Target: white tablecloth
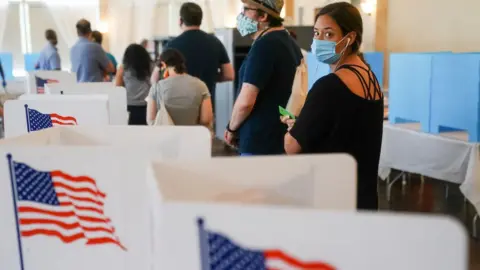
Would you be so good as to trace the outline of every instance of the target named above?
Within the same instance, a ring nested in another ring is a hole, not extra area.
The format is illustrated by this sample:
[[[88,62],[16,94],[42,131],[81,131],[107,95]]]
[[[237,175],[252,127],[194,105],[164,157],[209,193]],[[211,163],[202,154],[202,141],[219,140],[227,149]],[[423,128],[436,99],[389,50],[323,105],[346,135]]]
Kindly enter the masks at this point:
[[[460,188],[465,196],[476,208],[480,214],[480,161],[479,150],[480,144],[476,143],[469,143],[467,139],[468,135],[464,132],[450,132],[439,135],[428,134],[421,132],[419,124],[399,124],[395,125],[385,122],[380,163],[379,176],[384,179],[389,175],[391,169],[395,169],[412,173],[416,173],[429,177],[454,183],[460,184]]]

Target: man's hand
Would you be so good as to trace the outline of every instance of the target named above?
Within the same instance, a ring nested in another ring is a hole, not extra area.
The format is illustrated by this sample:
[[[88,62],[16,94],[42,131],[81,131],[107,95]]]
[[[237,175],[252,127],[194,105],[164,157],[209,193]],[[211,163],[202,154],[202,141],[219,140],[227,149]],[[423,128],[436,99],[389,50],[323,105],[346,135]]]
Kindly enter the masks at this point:
[[[226,143],[230,146],[235,148],[238,147],[238,138],[235,133],[229,132],[227,129],[224,134],[224,138]]]

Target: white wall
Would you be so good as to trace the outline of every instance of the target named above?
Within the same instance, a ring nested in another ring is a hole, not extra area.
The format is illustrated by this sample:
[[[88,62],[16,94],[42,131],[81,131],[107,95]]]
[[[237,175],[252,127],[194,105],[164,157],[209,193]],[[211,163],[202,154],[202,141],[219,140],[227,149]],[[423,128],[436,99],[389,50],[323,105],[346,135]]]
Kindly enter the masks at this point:
[[[315,10],[324,6],[330,3],[339,2],[347,2],[351,3],[351,0],[295,0],[295,15],[294,13],[295,19],[295,25],[304,25],[306,26],[314,24]],[[301,9],[303,9],[303,16],[300,16],[299,11]]]
[[[368,52],[375,51],[375,47],[376,27],[376,14],[374,13],[370,14],[366,14],[362,12],[362,17],[364,29],[363,36],[363,43],[361,49],[364,52]]]
[[[4,37],[2,42],[0,40],[0,52],[8,52],[13,53],[14,64],[14,68],[22,68],[24,64],[24,60],[22,50],[21,40],[20,33],[21,33],[19,21],[20,21],[19,10],[19,4],[9,4],[7,14],[7,18]]]
[[[410,52],[433,51],[457,51],[461,52],[470,51],[480,51],[480,35],[476,32],[480,27],[479,13],[480,9],[480,1],[476,0],[460,0],[456,4],[451,1],[425,0],[418,1],[414,0],[390,0],[388,8],[388,50],[391,52]]]

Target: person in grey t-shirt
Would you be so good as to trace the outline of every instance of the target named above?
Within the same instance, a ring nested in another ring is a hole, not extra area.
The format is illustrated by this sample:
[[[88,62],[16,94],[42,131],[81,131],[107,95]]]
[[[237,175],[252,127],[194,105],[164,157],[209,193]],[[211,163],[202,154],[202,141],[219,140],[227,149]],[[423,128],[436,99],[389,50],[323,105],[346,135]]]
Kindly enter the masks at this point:
[[[126,88],[127,96],[127,108],[130,114],[129,119],[129,125],[147,125],[146,119],[147,105],[145,100],[148,94],[150,87],[150,78],[152,67],[152,63],[148,52],[140,44],[132,44],[126,48],[123,58],[123,64],[118,68],[115,85],[119,86],[123,86]]]
[[[197,78],[189,75],[186,72],[185,60],[180,52],[174,49],[166,49],[160,56],[160,68],[164,75],[164,79],[153,85],[147,99],[147,122],[154,122],[157,113],[160,108],[162,100],[167,110],[175,125],[203,125],[211,129],[213,121],[212,103],[208,88],[204,82]]]

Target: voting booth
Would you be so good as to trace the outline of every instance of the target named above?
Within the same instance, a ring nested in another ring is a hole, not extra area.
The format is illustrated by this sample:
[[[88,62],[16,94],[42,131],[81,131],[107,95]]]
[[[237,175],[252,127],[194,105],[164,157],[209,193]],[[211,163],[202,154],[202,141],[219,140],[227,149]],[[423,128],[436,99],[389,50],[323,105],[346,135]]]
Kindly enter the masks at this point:
[[[234,157],[205,160],[185,161],[164,161],[153,164],[151,177],[157,182],[162,198],[165,202],[174,201],[199,201],[232,202],[255,204],[288,205],[311,208],[345,210],[356,210],[356,161],[348,155],[308,155],[292,157],[264,157],[242,158]]]
[[[109,102],[110,124],[115,125],[128,125],[127,99],[127,95],[125,87],[117,87],[113,84],[108,82],[95,83],[56,83],[52,84],[48,83],[45,86],[45,93],[48,94],[77,95],[81,95],[104,94],[108,95]]]
[[[154,180],[147,182],[155,183],[159,193],[154,227],[160,229],[156,235],[155,253],[158,260],[156,269],[172,269],[172,260],[165,258],[169,256],[167,245],[173,244],[165,237],[169,228],[174,225],[169,217],[174,214],[169,212],[172,204],[184,203],[199,204],[205,203],[222,204],[286,206],[298,208],[309,208],[352,211],[356,211],[356,163],[353,158],[346,155],[310,155],[293,157],[281,156],[274,157],[230,158],[215,158],[208,160],[182,161],[165,161],[153,162],[147,177]],[[177,269],[211,269],[188,265],[178,265]],[[253,221],[247,218],[241,224]],[[193,244],[199,244],[191,240]]]
[[[99,126],[108,125],[109,121],[108,106],[108,96],[59,96],[54,98],[38,95],[22,95],[19,100],[9,100],[4,103],[4,115],[5,137],[7,138],[21,135],[55,126],[85,125],[90,126]]]
[[[320,78],[330,73],[330,68],[328,65],[321,63],[317,60],[315,55],[312,53],[308,53],[307,56],[308,79],[308,91],[311,91],[310,90],[316,81]]]
[[[27,90],[26,89],[26,84],[25,80],[10,80],[12,81],[7,81],[7,86],[4,88],[0,88],[0,93],[6,94],[10,94],[15,95],[25,94]]]
[[[436,134],[446,131],[467,131],[470,142],[480,142],[480,136],[480,55],[476,53],[464,53],[438,52],[436,53],[412,53],[392,54],[390,60],[389,105],[389,119],[392,124],[415,122],[421,123],[421,131]]]
[[[145,195],[148,191],[145,179],[145,160],[141,158],[141,151],[126,148],[98,147],[84,147],[69,148],[56,146],[42,147],[16,147],[1,146],[0,151],[0,192],[1,196],[0,211],[2,215],[0,222],[1,233],[0,250],[0,269],[17,270],[54,270],[75,269],[82,270],[127,269],[150,270],[153,264],[151,216],[152,210],[151,198]]]
[[[9,235],[0,241],[0,269],[40,270],[73,269],[78,265],[78,269],[141,269],[150,270],[154,265],[153,249],[154,243],[153,210],[157,206],[153,203],[157,190],[151,188],[155,184],[148,184],[146,175],[148,161],[154,158],[159,159],[169,158],[190,159],[210,158],[211,138],[208,129],[200,127],[138,127],[144,132],[127,132],[138,128],[134,127],[110,127],[97,133],[79,127],[55,127],[26,135],[0,141],[0,177],[2,202],[0,208],[3,217],[0,221],[1,232]],[[83,262],[75,265],[71,260]]]
[[[71,84],[76,83],[77,79],[76,78],[76,74],[64,71],[45,71],[33,71],[27,73],[27,93],[34,94],[43,94],[45,91],[45,84],[50,83],[69,83]]]
[[[182,269],[201,270],[224,269],[308,269],[331,270],[424,270],[428,269],[445,270],[468,270],[467,236],[462,226],[452,219],[441,217],[429,217],[397,214],[340,212],[326,212],[294,208],[282,208],[266,206],[225,205],[192,203],[169,203],[164,206],[162,218],[165,222],[161,234],[162,244],[158,261],[159,267],[154,269]]]
[[[389,93],[389,120],[392,124],[411,122],[419,122],[421,126],[422,131],[429,132],[430,126],[430,111],[431,95],[432,73],[432,62],[435,54],[429,53],[396,53],[390,55],[390,70]]]
[[[27,72],[31,72],[36,70],[36,65],[38,62],[39,57],[40,59],[40,53],[27,53],[29,54],[24,54],[24,65],[25,69]]]
[[[468,132],[468,138],[470,142],[480,142],[480,54],[476,53],[462,53],[460,54],[438,54],[433,57],[432,73],[430,131],[432,133],[439,133],[443,131],[461,130]]]
[[[174,159],[178,158],[185,159],[211,158],[211,135],[208,129],[198,126],[158,126],[154,127],[140,126],[95,126],[95,128],[88,126],[79,126],[58,126],[21,136],[0,140],[0,146],[7,145],[48,146],[116,146],[124,148],[133,147],[144,147],[155,154],[154,157]]]
[[[3,69],[5,74],[5,78],[8,82],[8,80],[12,80],[14,79],[13,72],[13,55],[12,53],[0,52],[0,61],[2,64]]]

